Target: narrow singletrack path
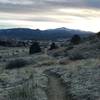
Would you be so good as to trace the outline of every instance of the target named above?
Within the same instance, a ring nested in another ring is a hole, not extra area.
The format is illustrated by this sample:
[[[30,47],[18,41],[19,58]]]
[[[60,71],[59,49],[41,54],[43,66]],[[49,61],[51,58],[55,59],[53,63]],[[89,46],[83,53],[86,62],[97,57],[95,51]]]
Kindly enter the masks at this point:
[[[70,100],[66,98],[66,92],[64,87],[61,82],[60,78],[57,77],[52,75],[49,75],[48,78],[49,78],[48,87],[48,100]]]

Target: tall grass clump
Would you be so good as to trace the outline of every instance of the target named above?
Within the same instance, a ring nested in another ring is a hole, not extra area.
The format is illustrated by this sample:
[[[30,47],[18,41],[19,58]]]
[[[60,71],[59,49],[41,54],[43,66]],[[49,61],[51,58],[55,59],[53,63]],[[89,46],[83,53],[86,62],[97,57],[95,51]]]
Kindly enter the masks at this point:
[[[25,85],[15,88],[14,89],[9,91],[8,93],[7,100],[34,100],[34,86],[33,88],[32,84],[25,84]]]

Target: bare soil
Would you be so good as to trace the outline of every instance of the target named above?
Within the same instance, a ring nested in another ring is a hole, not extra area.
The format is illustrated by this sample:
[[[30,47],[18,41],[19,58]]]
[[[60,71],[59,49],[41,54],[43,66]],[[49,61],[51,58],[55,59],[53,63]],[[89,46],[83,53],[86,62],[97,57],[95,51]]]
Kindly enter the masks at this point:
[[[49,78],[48,87],[48,100],[70,100],[66,98],[66,92],[64,87],[61,82],[60,78],[53,76],[49,75],[48,78]]]

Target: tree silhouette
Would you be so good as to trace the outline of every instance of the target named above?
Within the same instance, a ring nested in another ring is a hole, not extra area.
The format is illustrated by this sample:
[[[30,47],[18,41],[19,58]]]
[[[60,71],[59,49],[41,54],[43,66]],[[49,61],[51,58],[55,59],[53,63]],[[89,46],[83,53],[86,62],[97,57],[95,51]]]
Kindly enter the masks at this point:
[[[32,54],[41,52],[41,50],[40,46],[38,42],[33,42],[33,43],[30,47],[29,54]]]
[[[74,35],[71,39],[71,43],[75,44],[79,44],[81,40],[80,36],[78,35]]]
[[[99,36],[100,38],[100,32],[99,32],[96,34],[98,38]]]
[[[59,47],[53,42],[50,46],[49,50],[57,49]]]

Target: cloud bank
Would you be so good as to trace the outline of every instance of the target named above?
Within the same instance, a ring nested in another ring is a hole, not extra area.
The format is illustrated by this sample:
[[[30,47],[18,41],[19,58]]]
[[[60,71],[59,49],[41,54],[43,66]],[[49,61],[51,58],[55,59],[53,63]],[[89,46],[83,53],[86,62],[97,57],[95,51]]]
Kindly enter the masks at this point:
[[[100,0],[0,0],[0,26],[1,26],[5,28],[9,28],[13,26],[20,27],[38,28],[44,29],[49,28],[54,28],[51,26],[58,27],[63,26],[65,27],[79,29],[90,31],[99,31],[100,27],[97,25],[99,25],[98,20],[100,20],[99,18],[100,14]],[[55,25],[50,25],[50,23],[53,24]]]

